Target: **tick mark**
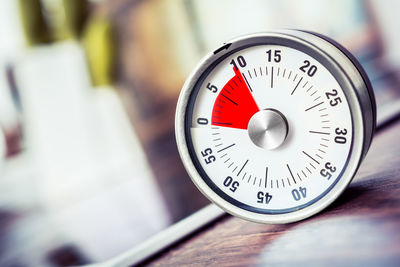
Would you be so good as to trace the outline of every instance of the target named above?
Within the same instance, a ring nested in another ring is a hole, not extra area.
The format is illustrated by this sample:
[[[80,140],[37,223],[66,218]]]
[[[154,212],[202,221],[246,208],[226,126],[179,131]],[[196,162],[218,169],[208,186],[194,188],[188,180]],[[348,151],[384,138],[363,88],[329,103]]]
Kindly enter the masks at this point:
[[[308,167],[305,168],[309,171],[310,175],[312,173]]]
[[[243,169],[245,167],[249,160],[246,160],[246,161],[238,173],[237,176],[239,176]]]
[[[330,135],[330,133],[325,132],[313,131],[309,131],[310,133],[321,134],[326,135]]]
[[[295,183],[296,185],[296,181],[290,168],[288,164],[286,164],[287,167],[293,180]]]
[[[317,104],[306,109],[305,112],[306,112],[324,103],[324,102],[324,101]]]
[[[273,88],[273,73],[274,69],[272,66],[271,73],[271,88]]]
[[[252,76],[249,70],[248,69],[248,73],[251,80],[252,78]],[[243,73],[242,74],[243,76]]]
[[[225,91],[229,94],[231,94],[231,92],[225,88],[224,87],[224,91]]]
[[[307,156],[318,164],[321,164],[311,156],[304,151],[301,152],[303,153]]]
[[[221,93],[221,95],[237,106],[238,104],[228,97]]]
[[[249,84],[247,79],[245,75],[244,74],[243,72],[242,74],[248,87],[250,91],[250,92],[254,92],[253,91],[250,85]]]
[[[235,145],[235,143],[234,143],[230,145],[217,151],[217,153],[219,153]]]
[[[232,125],[232,123],[216,122],[215,121],[211,123],[214,123],[212,124],[225,125]]]
[[[303,76],[298,82],[297,84],[291,93],[292,96],[301,82],[303,78]],[[296,75],[295,79],[297,77],[297,73]]]

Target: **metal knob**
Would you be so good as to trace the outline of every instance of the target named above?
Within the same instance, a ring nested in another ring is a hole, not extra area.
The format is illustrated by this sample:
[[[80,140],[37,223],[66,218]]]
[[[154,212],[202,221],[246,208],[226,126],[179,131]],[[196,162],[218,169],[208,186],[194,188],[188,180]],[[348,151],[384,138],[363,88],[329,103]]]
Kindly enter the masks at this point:
[[[273,109],[264,109],[266,110],[261,110],[253,115],[250,120],[248,124],[248,133],[250,138],[255,145],[264,149],[272,150],[280,146],[285,140],[288,134],[288,125],[287,121],[285,117],[282,113],[277,110]]]

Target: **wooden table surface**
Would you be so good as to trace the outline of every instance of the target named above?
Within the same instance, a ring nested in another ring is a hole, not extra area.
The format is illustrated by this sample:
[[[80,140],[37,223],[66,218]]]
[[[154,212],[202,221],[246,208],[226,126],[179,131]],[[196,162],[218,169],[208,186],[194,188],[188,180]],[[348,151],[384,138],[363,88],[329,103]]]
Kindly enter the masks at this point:
[[[400,266],[400,121],[377,132],[368,154],[356,176],[349,187],[337,201],[332,205],[322,212],[313,217],[300,222],[282,225],[264,225],[249,222],[227,215],[183,241],[146,262],[145,265],[156,266],[265,266],[285,266],[289,265],[298,266],[313,266],[317,265],[330,266]]]

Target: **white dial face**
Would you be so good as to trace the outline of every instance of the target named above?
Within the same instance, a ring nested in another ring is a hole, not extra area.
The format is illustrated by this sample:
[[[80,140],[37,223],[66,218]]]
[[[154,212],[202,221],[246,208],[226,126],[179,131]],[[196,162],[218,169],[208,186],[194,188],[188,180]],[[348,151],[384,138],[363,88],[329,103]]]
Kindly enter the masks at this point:
[[[271,45],[258,45],[245,48],[230,55],[214,66],[196,86],[189,101],[186,130],[188,149],[200,175],[209,187],[223,199],[240,208],[253,212],[274,214],[294,211],[313,203],[329,192],[337,182],[346,166],[352,143],[352,119],[347,100],[341,87],[330,71],[314,58],[303,52],[287,46]]]

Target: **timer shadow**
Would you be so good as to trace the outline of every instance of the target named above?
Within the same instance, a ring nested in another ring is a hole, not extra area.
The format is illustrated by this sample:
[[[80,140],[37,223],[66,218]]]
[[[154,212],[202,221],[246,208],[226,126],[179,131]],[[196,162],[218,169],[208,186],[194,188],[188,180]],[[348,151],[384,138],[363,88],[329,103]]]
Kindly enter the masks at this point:
[[[335,214],[335,216],[325,216],[328,214],[324,213],[307,220],[303,221],[291,227],[284,232],[277,238],[268,243],[260,253],[256,260],[256,266],[365,266],[398,266],[399,259],[399,255],[388,249],[398,242],[397,226],[386,223],[388,221],[372,218],[354,213],[348,214]],[[376,251],[383,251],[382,255],[377,256]]]
[[[363,205],[367,205],[365,201],[366,196],[371,194],[371,191],[375,191],[373,189],[360,185],[353,185],[355,186],[350,186],[346,189],[345,190],[339,198],[334,201],[325,211],[330,212],[341,211],[345,209],[359,207]]]
[[[399,189],[400,187],[400,183],[399,179],[393,179],[393,177],[398,177],[399,173],[395,170],[386,170],[385,172],[381,173],[377,177],[376,175],[363,177],[357,177],[349,186],[338,199],[331,204],[325,211],[328,213],[349,213],[353,214],[356,213],[361,214],[373,211],[380,211],[384,212],[385,210],[398,207],[400,204],[400,200],[395,197],[391,197],[394,188]]]
[[[355,180],[343,193],[340,197],[325,210],[310,218],[300,222],[284,225],[284,231],[270,241],[265,243],[263,248],[256,260],[256,266],[278,266],[282,265],[289,266],[325,266],[352,265],[375,266],[379,265],[398,266],[399,256],[389,248],[396,246],[398,238],[398,226],[392,222],[399,218],[398,208],[400,203],[398,196],[398,189],[400,189],[400,180],[392,177],[399,177],[399,171],[388,170],[378,175],[363,176],[359,174]],[[376,258],[376,250],[383,252]],[[291,255],[289,258],[282,255]]]

